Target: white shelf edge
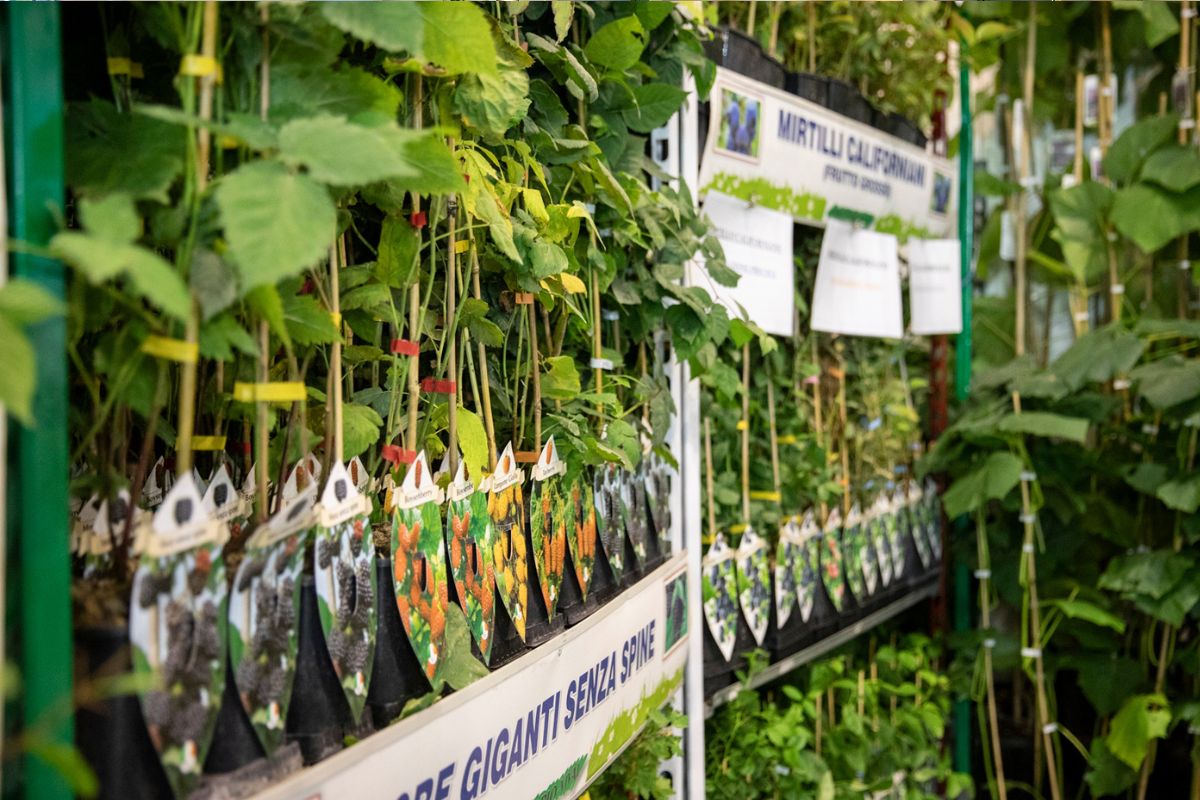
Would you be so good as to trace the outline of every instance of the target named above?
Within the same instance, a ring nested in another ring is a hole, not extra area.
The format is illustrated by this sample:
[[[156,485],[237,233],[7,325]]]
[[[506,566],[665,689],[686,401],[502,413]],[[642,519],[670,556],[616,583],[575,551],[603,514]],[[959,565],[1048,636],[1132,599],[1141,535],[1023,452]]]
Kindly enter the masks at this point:
[[[844,628],[773,664],[756,674],[744,685],[738,682],[717,691],[705,704],[705,717],[709,717],[716,708],[730,701],[744,688],[753,689],[770,682],[789,673],[797,668],[813,661],[916,605],[920,602],[937,594],[939,585],[935,582],[926,586],[920,587]]]

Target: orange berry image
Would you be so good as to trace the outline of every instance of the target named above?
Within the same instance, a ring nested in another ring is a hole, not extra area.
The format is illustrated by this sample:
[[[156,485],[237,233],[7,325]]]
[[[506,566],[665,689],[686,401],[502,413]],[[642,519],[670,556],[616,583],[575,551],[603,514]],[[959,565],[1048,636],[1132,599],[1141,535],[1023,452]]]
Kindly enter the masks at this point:
[[[462,540],[457,534],[452,537],[450,542],[451,560],[452,566],[456,571],[460,569],[462,564]]]
[[[436,642],[441,640],[444,634],[445,626],[445,615],[441,607],[436,606],[431,609],[430,618],[431,640]]]
[[[393,569],[395,580],[397,584],[401,584],[406,579],[408,571],[408,557],[404,550],[397,550],[393,555],[394,562]]]
[[[437,595],[441,603],[442,608],[448,605],[448,582],[444,579],[437,581]]]

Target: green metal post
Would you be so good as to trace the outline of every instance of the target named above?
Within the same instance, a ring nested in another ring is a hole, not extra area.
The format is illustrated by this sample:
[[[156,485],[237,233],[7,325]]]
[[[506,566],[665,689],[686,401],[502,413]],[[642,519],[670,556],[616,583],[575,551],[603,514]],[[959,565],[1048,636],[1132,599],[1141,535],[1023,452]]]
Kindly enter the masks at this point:
[[[970,390],[972,335],[972,301],[973,297],[972,274],[973,238],[973,179],[974,173],[970,78],[970,70],[966,63],[967,46],[963,42],[960,57],[960,92],[961,124],[959,138],[959,190],[958,227],[961,250],[962,330],[955,340],[955,397],[960,403],[966,399]],[[964,556],[960,553],[955,560],[953,604],[953,628],[956,632],[969,630],[971,615],[971,587],[968,566]],[[971,708],[968,699],[955,702],[953,766],[960,772],[970,772],[970,756]]]
[[[37,376],[33,427],[14,426],[10,441],[8,498],[11,505],[9,536],[14,538],[17,561],[9,567],[17,586],[18,649],[23,691],[20,723],[25,730],[36,729],[46,752],[73,745],[72,702],[72,651],[69,544],[66,334],[65,319],[57,318],[35,325],[28,330],[36,352]],[[51,209],[63,209],[63,108],[59,8],[55,3],[6,3],[3,33],[8,190],[11,238],[32,245],[45,245],[57,228]],[[72,795],[62,774],[37,757],[29,757],[20,776],[24,797],[39,800],[69,799]],[[58,298],[64,297],[64,274],[59,262],[16,251],[11,260],[14,275],[34,281]]]

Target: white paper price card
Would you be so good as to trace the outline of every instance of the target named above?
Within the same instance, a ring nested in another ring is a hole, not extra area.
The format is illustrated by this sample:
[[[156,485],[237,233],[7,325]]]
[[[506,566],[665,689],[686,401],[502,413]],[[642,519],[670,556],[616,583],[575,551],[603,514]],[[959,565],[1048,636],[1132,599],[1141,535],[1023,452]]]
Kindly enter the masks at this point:
[[[907,243],[909,271],[909,295],[912,333],[919,335],[954,334],[962,331],[962,307],[960,261],[960,245],[957,239],[924,240],[912,239]]]
[[[822,244],[812,304],[812,329],[825,332],[872,337],[899,338],[903,336],[902,307],[897,242],[896,236],[854,227],[851,223],[829,219]]]
[[[740,278],[736,287],[713,285],[705,287],[735,316],[741,317],[739,306],[744,309],[748,318],[769,333],[784,336],[793,336],[794,316],[794,297],[792,244],[793,222],[791,216],[710,190],[706,196],[704,211],[712,223],[724,250],[728,266],[739,274]]]

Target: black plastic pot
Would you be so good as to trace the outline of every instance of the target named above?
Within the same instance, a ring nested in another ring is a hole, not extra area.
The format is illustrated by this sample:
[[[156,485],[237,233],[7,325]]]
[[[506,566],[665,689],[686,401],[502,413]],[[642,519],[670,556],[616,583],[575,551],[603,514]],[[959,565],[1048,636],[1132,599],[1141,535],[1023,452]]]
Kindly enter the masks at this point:
[[[547,605],[542,593],[537,573],[536,562],[533,556],[534,548],[531,531],[527,527],[524,533],[528,558],[526,585],[529,600],[525,642],[528,646],[533,647],[545,642],[565,630],[566,620],[564,615],[556,612],[552,619],[549,615]]]
[[[373,670],[366,703],[375,728],[382,728],[398,717],[407,701],[430,692],[431,687],[410,645],[399,613],[393,584],[391,560],[376,556],[377,591],[377,635]],[[454,581],[449,580],[449,591],[453,595],[455,591]]]
[[[499,588],[496,592],[493,632],[494,640],[491,657],[488,665],[490,669],[495,669],[520,657],[528,649],[525,641],[521,637],[514,625],[500,597]]]
[[[210,775],[232,773],[258,760],[265,760],[265,753],[238,695],[234,668],[227,653],[225,686],[212,742],[204,764],[204,773]]]
[[[299,744],[304,764],[311,765],[341,750],[346,729],[351,725],[350,710],[332,663],[321,626],[314,580],[311,575],[305,575],[302,581],[297,665],[293,688],[293,700],[290,704],[286,721],[287,738]]]
[[[828,78],[828,107],[832,110],[847,117],[871,125],[873,109],[867,101],[854,86],[844,81],[833,78]]]
[[[745,659],[736,646],[729,660],[725,660],[716,642],[705,624],[704,635],[703,655],[704,694],[705,698],[711,697],[715,692],[732,684],[736,679],[735,673],[745,667]]]
[[[785,88],[786,72],[781,62],[764,52],[756,39],[738,30],[723,26],[717,32],[713,39],[705,44],[706,55],[717,64],[738,73],[780,89]]]
[[[561,585],[558,609],[568,627],[572,626],[585,619],[602,606],[597,596],[595,584],[599,562],[604,560],[602,554],[593,567],[592,581],[587,599],[583,598],[581,585],[576,574],[574,562],[568,548],[565,558],[563,580]]]
[[[616,581],[612,569],[604,552],[602,543],[598,536],[596,546],[596,555],[594,562],[592,581],[589,590],[589,601],[594,600],[601,607],[619,594],[623,587]]]
[[[805,72],[787,72],[785,82],[785,87],[787,91],[801,98],[818,104],[822,106],[827,106],[829,102],[829,79],[823,76]]]
[[[95,773],[99,783],[99,800],[150,800],[171,796],[171,789],[149,736],[136,695],[129,694],[105,698],[94,705],[79,707],[75,717],[75,743]],[[75,670],[77,683],[129,673],[132,669],[128,629],[124,627],[87,628],[75,629]]]
[[[892,112],[882,112],[874,109],[873,125],[878,128],[903,141],[923,149],[927,142],[927,138],[913,122],[899,114]]]

